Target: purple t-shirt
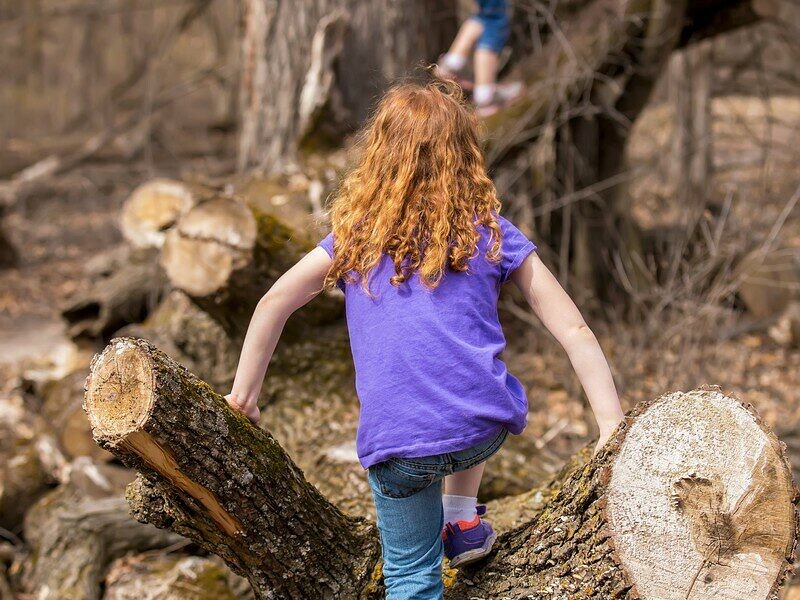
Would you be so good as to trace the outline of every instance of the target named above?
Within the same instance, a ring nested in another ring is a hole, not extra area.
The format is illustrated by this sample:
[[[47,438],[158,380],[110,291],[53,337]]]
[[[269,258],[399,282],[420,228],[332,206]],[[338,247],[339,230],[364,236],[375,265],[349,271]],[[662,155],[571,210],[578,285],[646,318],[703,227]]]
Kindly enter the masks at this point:
[[[355,369],[355,385],[360,404],[360,414],[357,436],[357,452],[363,468],[392,457],[417,457],[462,450],[493,437],[505,425],[513,435],[521,433],[526,424],[528,405],[525,391],[519,380],[509,373],[499,356],[506,343],[498,317],[497,304],[501,285],[537,246],[508,220],[499,215],[499,223],[502,233],[502,258],[499,263],[491,264],[484,258],[489,234],[487,227],[479,226],[478,254],[470,260],[468,271],[456,272],[448,269],[435,290],[428,290],[415,274],[397,288],[388,279],[395,274],[393,260],[385,253],[370,276],[370,290],[378,297],[371,299],[362,291],[359,281],[347,284],[341,278],[337,285],[345,292],[345,311]],[[333,236],[331,232],[317,244],[333,256]]]

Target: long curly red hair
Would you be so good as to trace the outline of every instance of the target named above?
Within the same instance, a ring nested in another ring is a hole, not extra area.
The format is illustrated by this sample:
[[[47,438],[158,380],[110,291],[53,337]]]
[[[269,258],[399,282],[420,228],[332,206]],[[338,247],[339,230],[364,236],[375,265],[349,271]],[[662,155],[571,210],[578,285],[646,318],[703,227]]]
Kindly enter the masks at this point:
[[[333,287],[340,278],[351,283],[358,277],[365,292],[371,296],[368,280],[370,271],[378,264],[384,251],[393,259],[395,271],[390,282],[397,287],[416,271],[423,284],[432,289],[437,286],[448,268],[458,272],[467,270],[469,260],[476,256],[476,248],[480,235],[476,227],[483,224],[491,232],[485,257],[491,262],[500,261],[501,233],[497,218],[501,206],[493,183],[487,174],[478,136],[476,116],[466,107],[461,89],[453,84],[438,82],[425,85],[407,83],[394,86],[384,94],[372,116],[359,135],[358,147],[360,160],[344,179],[330,206],[330,215],[335,243],[334,258],[324,282],[325,287]]]

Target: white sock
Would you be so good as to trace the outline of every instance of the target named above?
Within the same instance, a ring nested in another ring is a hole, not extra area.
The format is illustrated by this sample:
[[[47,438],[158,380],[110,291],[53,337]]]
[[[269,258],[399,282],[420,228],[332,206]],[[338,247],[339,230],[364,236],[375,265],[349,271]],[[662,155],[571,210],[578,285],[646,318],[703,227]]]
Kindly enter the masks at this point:
[[[454,523],[461,520],[473,521],[477,513],[476,509],[477,501],[477,497],[469,497],[457,495],[443,494],[442,498],[444,511],[444,523]]]
[[[442,61],[444,66],[448,69],[455,71],[457,71],[464,67],[466,63],[467,57],[465,56],[450,53],[446,53],[444,56]]]
[[[474,87],[473,95],[473,99],[476,105],[484,105],[489,103],[493,98],[495,90],[495,84],[481,84]]]

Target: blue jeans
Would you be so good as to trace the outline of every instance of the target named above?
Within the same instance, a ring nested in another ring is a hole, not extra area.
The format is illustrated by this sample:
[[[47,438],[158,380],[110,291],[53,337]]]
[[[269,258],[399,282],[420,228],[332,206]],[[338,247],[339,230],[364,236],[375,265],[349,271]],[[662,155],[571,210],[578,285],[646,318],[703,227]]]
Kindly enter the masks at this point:
[[[441,566],[443,554],[442,531],[443,527],[442,480],[446,475],[470,468],[486,460],[498,450],[508,436],[508,430],[501,426],[498,432],[485,441],[465,450],[423,457],[403,458],[391,458],[371,466],[367,472],[377,512],[377,520],[383,552],[383,571],[387,600],[438,600],[442,598],[443,590]]]
[[[478,12],[470,18],[481,24],[483,29],[482,33],[477,42],[476,47],[490,50],[498,54],[502,51],[509,36],[509,32],[510,28],[506,0],[478,0],[477,4],[479,8]]]

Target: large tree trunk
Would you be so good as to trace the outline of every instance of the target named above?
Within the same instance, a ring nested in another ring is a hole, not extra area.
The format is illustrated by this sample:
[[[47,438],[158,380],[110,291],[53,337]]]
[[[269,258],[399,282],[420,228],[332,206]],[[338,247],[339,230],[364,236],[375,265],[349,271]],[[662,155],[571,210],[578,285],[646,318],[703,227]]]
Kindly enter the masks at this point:
[[[670,181],[674,184],[677,200],[689,206],[704,200],[711,169],[711,91],[713,80],[712,57],[712,40],[708,40],[672,55],[669,71],[669,93],[674,112],[672,146],[670,164]]]
[[[673,600],[686,598],[773,599],[793,559],[797,529],[796,492],[780,443],[748,406],[713,389],[669,394],[635,408],[596,458],[563,471],[548,488],[546,504],[530,518],[498,540],[498,549],[486,562],[457,575],[448,598],[487,597],[560,599],[612,598]],[[249,579],[258,598],[361,598],[379,595],[379,545],[374,525],[342,514],[312,487],[270,434],[253,426],[203,383],[144,340],[116,339],[93,361],[84,404],[97,442],[141,474],[127,492],[136,518],[183,534],[225,559],[232,568]]]
[[[248,0],[245,6],[245,28],[243,46],[243,75],[241,79],[242,126],[239,147],[240,168],[255,167],[272,173],[293,160],[300,145],[315,149],[355,126],[364,119],[372,101],[388,82],[404,75],[418,64],[432,61],[448,46],[456,31],[455,1],[408,0],[403,2],[380,0],[365,2],[354,0],[309,0],[303,2]]]
[[[634,255],[643,254],[641,236],[630,216],[627,182],[632,178],[623,160],[630,128],[641,112],[672,51],[680,45],[752,22],[759,17],[750,2],[738,0],[711,0],[696,2],[661,0],[592,0],[580,3],[556,3],[542,49],[521,60],[519,67],[528,86],[523,100],[487,120],[487,151],[503,198],[519,196],[521,205],[531,201],[530,180],[546,181],[551,188],[534,201],[551,206],[533,206],[533,213],[542,218],[531,225],[541,238],[560,248],[561,261],[568,264],[581,290],[608,296],[614,270],[614,252],[634,288],[646,284]],[[520,177],[520,154],[535,138],[555,127],[553,172],[546,176]],[[566,269],[562,267],[561,282],[568,284]],[[555,197],[556,201],[547,203],[546,196]]]
[[[373,524],[345,516],[312,487],[270,434],[251,426],[245,417],[228,409],[226,402],[209,387],[147,342],[119,338],[94,360],[87,386],[85,405],[97,441],[141,473],[137,485],[128,490],[137,517],[193,538],[226,560],[234,571],[247,577],[260,598],[357,598],[368,585],[380,553]]]

